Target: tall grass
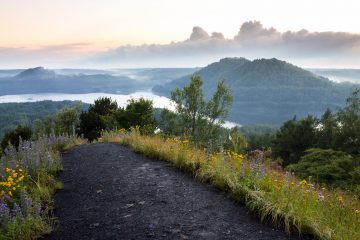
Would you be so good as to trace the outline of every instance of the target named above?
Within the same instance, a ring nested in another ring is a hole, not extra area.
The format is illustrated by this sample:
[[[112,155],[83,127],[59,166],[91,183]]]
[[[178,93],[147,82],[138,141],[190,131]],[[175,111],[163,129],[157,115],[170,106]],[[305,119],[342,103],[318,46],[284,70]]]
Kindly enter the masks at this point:
[[[55,179],[56,173],[62,169],[61,159],[59,151],[69,147],[83,143],[83,140],[72,136],[61,135],[57,136],[52,134],[49,136],[41,136],[35,141],[20,141],[18,148],[10,145],[5,151],[0,160],[0,239],[36,239],[42,235],[50,232],[52,228],[52,220],[50,215],[52,211],[53,197],[55,190],[62,187],[61,183]]]
[[[167,139],[160,136],[142,136],[134,129],[130,132],[104,132],[100,141],[115,141],[127,145],[135,151],[150,157],[170,162],[179,168],[193,173],[199,180],[208,182],[227,192],[236,200],[244,203],[249,209],[258,214],[261,220],[283,228],[288,232],[296,232],[304,234],[310,234],[320,239],[360,239],[360,202],[357,197],[345,192],[320,188],[312,183],[311,179],[298,179],[293,174],[284,171],[267,159],[264,152],[257,151],[245,156],[239,155],[229,152],[209,154],[205,149],[198,149],[190,145],[187,140]]]

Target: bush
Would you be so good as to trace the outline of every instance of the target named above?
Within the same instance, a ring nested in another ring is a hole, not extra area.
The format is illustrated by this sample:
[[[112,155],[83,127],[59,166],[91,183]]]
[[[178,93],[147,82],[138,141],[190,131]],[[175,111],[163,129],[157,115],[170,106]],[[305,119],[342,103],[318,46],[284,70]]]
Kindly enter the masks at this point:
[[[22,140],[28,140],[31,138],[32,134],[32,132],[30,128],[28,127],[18,126],[17,128],[11,131],[6,134],[5,135],[1,143],[1,149],[5,150],[9,144],[9,143],[17,148],[19,146],[19,142],[20,136]]]
[[[286,169],[303,178],[313,177],[315,181],[316,181],[334,186],[344,186],[352,182],[352,177],[351,173],[353,168],[353,158],[349,155],[343,152],[330,149],[325,150],[321,149],[308,149],[298,163],[289,165]]]
[[[84,137],[92,141],[96,139],[101,136],[101,131],[105,130],[109,130],[115,128],[116,124],[114,114],[118,109],[117,103],[110,98],[104,97],[95,100],[94,104],[91,104],[87,112],[82,112],[80,116],[80,133],[84,135]]]

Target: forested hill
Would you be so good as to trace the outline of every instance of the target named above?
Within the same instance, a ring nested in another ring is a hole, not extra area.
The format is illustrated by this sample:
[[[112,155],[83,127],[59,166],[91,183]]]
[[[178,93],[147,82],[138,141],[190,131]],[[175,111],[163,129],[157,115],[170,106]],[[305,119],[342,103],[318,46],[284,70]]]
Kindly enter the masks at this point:
[[[231,89],[234,97],[234,101],[230,116],[230,120],[243,124],[280,124],[294,116],[303,117],[309,114],[319,116],[328,108],[335,109],[343,105],[346,99],[357,85],[335,83],[326,78],[314,74],[301,68],[277,59],[260,59],[252,61],[242,58],[226,58],[205,67],[196,72],[203,79],[205,96],[208,97],[215,91],[218,80],[224,79]],[[183,87],[188,83],[191,76],[188,75],[161,86],[154,87],[153,91],[158,94],[166,96],[170,96],[171,91],[177,87]]]

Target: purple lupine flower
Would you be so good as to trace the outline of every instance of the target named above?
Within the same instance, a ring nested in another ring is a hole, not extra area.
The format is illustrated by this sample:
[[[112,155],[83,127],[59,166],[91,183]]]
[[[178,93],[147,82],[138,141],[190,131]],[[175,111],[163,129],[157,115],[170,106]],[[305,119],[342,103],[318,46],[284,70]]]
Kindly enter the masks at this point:
[[[32,207],[32,200],[28,194],[27,194],[26,190],[22,189],[20,195],[20,201],[21,209],[22,209],[25,216],[26,216],[31,213]]]
[[[11,211],[11,217],[14,218],[23,218],[23,215],[22,210],[18,204],[16,203],[15,202]]]
[[[265,165],[262,165],[261,168],[261,174],[264,178],[267,174],[267,170]]]
[[[10,210],[8,206],[5,201],[0,201],[0,224],[2,224],[6,222],[10,219]]]

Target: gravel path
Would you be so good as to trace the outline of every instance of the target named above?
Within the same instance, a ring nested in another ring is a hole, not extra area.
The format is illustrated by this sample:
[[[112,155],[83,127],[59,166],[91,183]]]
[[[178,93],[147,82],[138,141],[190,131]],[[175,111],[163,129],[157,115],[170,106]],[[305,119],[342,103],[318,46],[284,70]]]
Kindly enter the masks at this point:
[[[214,187],[199,182],[193,179],[191,175],[180,171],[166,162],[150,159],[135,153],[127,148],[114,143],[100,143],[75,147],[63,155],[64,172],[59,176],[64,185],[64,189],[57,192],[55,200],[55,215],[59,221],[59,226],[47,239],[178,239],[303,239],[297,236],[290,236],[283,232],[262,224],[243,207],[230,199]]]

